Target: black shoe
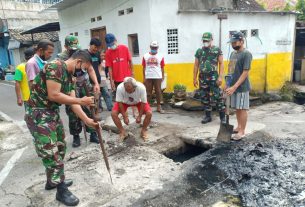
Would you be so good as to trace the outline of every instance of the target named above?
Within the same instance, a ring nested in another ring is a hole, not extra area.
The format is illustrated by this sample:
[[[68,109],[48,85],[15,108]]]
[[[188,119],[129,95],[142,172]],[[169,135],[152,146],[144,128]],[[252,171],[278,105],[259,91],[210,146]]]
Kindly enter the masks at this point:
[[[219,112],[219,114],[220,120],[222,124],[226,124],[225,112]]]
[[[79,135],[73,135],[73,140],[72,147],[79,147],[81,145],[80,140],[80,139]]]
[[[97,136],[96,132],[94,132],[90,134],[90,142],[94,143],[99,144],[99,140]]]
[[[211,111],[206,111],[206,113],[204,114],[206,114],[202,121],[200,122],[203,124],[205,124],[212,121],[211,115]]]
[[[58,185],[50,184],[48,181],[45,186],[45,190],[51,190],[56,188],[57,186]],[[71,186],[73,183],[74,182],[70,179],[66,179],[64,182],[67,187]]]
[[[57,187],[56,200],[57,200],[68,206],[74,206],[78,205],[79,201],[79,199],[69,191],[67,187],[63,181],[62,183],[58,184]]]

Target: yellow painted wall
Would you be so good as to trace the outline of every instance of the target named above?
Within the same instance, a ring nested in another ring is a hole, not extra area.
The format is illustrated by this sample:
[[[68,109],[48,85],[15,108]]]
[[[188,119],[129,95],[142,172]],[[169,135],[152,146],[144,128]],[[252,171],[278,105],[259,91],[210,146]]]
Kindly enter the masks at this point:
[[[292,64],[292,53],[276,53],[272,54],[267,54],[266,58],[258,59],[253,59],[250,72],[250,79],[252,90],[258,92],[264,92],[266,87],[266,91],[277,91],[283,86],[285,82],[291,80]],[[196,89],[193,85],[193,63],[179,63],[177,64],[167,64],[165,67],[165,71],[167,74],[167,87],[166,92],[172,92],[174,84],[179,83],[186,85],[188,93]],[[139,81],[143,81],[143,71],[141,65],[134,65],[135,74],[135,78]],[[227,73],[228,61],[224,61],[225,69],[225,74]],[[265,83],[267,79],[267,85]],[[266,70],[267,72],[267,78],[266,75]]]
[[[267,74],[267,90],[270,91],[276,91],[280,89],[284,84],[287,80],[288,81],[292,80],[292,54],[290,53],[275,53],[273,54],[267,54],[267,69],[268,67]]]

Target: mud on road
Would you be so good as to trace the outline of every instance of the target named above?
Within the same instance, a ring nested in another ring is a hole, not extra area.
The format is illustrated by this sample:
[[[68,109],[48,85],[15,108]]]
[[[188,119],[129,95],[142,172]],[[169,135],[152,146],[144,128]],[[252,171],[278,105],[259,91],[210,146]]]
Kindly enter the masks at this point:
[[[226,145],[220,145],[186,162],[184,176],[178,181],[166,184],[163,191],[147,192],[134,206],[149,206],[153,207],[166,206],[190,206],[292,206],[305,206],[305,169],[304,152],[305,140],[301,138],[292,138],[280,139],[272,138],[266,133],[260,132],[256,132],[243,141],[231,143]]]

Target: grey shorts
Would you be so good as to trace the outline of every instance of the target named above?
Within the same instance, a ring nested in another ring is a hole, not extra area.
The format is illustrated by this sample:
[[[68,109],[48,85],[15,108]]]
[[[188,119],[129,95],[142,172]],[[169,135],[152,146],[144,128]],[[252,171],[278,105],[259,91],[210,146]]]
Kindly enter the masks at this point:
[[[231,100],[230,99],[231,104],[231,108],[247,110],[249,109],[249,92],[235,92],[235,94],[234,92],[230,98]]]

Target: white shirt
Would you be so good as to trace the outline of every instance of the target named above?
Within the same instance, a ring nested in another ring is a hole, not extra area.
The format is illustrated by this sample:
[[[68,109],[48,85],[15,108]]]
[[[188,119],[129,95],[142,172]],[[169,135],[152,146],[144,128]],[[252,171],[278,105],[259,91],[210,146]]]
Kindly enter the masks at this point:
[[[139,103],[139,102],[143,103],[147,103],[147,98],[146,89],[144,85],[142,83],[138,82],[137,83],[137,87],[136,87],[134,92],[132,93],[127,93],[124,86],[124,83],[119,84],[116,91],[116,102],[120,102],[124,103],[128,105],[135,105]]]
[[[145,78],[148,79],[162,79],[162,69],[164,66],[164,60],[163,56],[158,53],[154,55],[150,53],[146,53],[143,58],[142,63],[143,67],[145,67]]]

